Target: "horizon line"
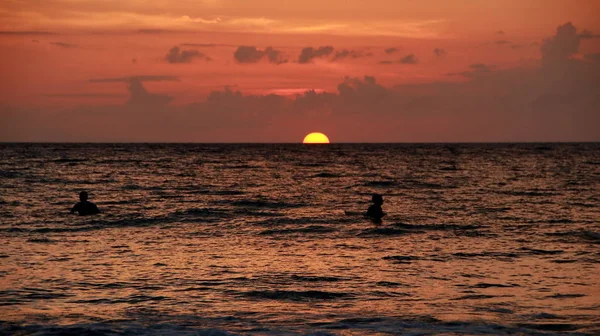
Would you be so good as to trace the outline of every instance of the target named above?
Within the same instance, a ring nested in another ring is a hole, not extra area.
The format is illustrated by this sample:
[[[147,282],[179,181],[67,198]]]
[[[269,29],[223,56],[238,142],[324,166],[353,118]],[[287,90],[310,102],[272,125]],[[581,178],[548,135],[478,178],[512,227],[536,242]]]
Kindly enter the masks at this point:
[[[319,143],[311,143],[307,144],[300,142],[167,142],[140,141],[126,142],[103,142],[85,141],[81,142],[71,141],[57,141],[59,142],[51,141],[0,141],[0,145],[13,144],[95,144],[100,145],[104,144],[108,145],[121,144],[151,144],[196,145],[310,145],[325,145],[368,144],[600,144],[600,140],[592,141],[455,141],[443,141],[403,142],[341,142]]]

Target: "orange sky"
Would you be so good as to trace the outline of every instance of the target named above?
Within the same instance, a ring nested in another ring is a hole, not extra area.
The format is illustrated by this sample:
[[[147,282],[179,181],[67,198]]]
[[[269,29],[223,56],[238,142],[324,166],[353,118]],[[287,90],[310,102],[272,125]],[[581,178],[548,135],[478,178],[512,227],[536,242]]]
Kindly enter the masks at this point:
[[[600,140],[600,136],[588,127],[590,119],[598,118],[596,75],[598,68],[600,21],[593,14],[600,12],[600,2],[592,0],[475,0],[469,1],[353,0],[337,1],[254,0],[156,1],[135,0],[0,0],[0,141],[105,141],[294,142],[310,131],[330,131],[341,141],[479,141]],[[551,106],[559,110],[538,129],[532,116],[512,115],[516,110],[534,114],[543,109],[539,103],[556,96],[565,100]],[[149,103],[153,117],[137,131],[114,126],[139,117]],[[564,47],[569,52],[550,67],[542,64]],[[572,83],[574,98],[560,91],[566,75]],[[308,90],[316,90],[303,104],[295,98]],[[571,21],[576,33],[566,26],[561,36],[556,28]],[[273,104],[268,95],[277,95],[287,103]],[[86,133],[80,129],[93,121],[95,127]],[[188,127],[195,122],[202,124],[202,132]],[[389,127],[384,135],[377,129],[382,123]],[[503,92],[502,104],[496,103],[498,92]],[[493,111],[485,117],[477,113],[482,110]],[[568,113],[575,108],[582,114],[574,116]],[[495,124],[503,128],[482,131]],[[345,85],[354,89],[342,92]]]

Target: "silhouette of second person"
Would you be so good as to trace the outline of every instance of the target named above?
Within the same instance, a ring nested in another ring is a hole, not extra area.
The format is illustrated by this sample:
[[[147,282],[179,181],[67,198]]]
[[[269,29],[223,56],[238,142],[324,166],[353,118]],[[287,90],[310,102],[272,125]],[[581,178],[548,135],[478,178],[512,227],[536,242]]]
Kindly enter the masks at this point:
[[[378,194],[374,194],[372,197],[372,203],[373,203],[368,209],[365,215],[375,222],[379,223],[384,216],[386,216],[386,214],[382,209],[383,199],[382,195]]]
[[[88,201],[88,194],[86,191],[82,191],[79,195],[80,202],[76,203],[73,207],[70,212],[72,214],[76,212],[81,216],[91,215],[101,213],[97,206],[93,203]]]

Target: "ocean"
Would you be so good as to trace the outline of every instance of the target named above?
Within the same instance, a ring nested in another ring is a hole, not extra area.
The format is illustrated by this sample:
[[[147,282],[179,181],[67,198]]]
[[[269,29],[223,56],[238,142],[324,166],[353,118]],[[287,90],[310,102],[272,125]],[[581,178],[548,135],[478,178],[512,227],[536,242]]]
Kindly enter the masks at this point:
[[[15,335],[504,335],[600,334],[600,143],[538,144],[341,144],[319,145],[283,144],[0,144],[0,334]],[[93,216],[77,216],[68,213],[84,189],[103,213]],[[380,225],[363,217],[373,193],[383,194],[386,216]]]

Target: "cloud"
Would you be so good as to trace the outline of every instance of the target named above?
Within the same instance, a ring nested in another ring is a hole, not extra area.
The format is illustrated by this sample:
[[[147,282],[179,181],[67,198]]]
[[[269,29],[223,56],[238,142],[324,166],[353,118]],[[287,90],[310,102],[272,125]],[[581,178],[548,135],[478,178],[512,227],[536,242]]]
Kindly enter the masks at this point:
[[[139,29],[135,31],[135,32],[139,34],[147,34],[151,35],[160,34],[164,34],[181,33],[181,31],[166,29]]]
[[[276,64],[282,64],[287,62],[287,59],[284,59],[282,52],[271,47],[268,47],[263,50],[261,50],[253,46],[239,46],[236,50],[234,54],[234,58],[237,62],[242,63],[256,63],[266,57],[269,63]]]
[[[103,93],[74,93],[70,94],[46,94],[45,97],[62,98],[108,98],[123,97],[123,94]]]
[[[400,50],[399,49],[394,47],[390,48],[388,48],[383,51],[387,54],[391,54],[396,52]]]
[[[67,43],[63,42],[50,42],[50,44],[56,46],[67,49],[77,48],[80,47],[76,44]]]
[[[396,61],[392,61],[388,60],[380,61],[379,64],[387,65],[396,64],[417,64],[418,60],[414,54],[409,54]]]
[[[94,83],[127,83],[129,101],[122,105],[79,107],[67,110],[51,107],[45,109],[0,107],[0,126],[7,125],[0,133],[0,141],[162,141],[201,142],[299,142],[305,131],[319,128],[339,141],[357,142],[366,141],[390,142],[505,141],[600,141],[597,126],[600,122],[600,63],[572,58],[564,52],[563,57],[553,58],[554,62],[544,64],[536,63],[505,69],[498,69],[487,63],[473,63],[462,76],[468,77],[463,81],[384,86],[371,76],[344,78],[332,93],[309,90],[293,98],[276,95],[247,95],[230,87],[212,92],[207,99],[184,105],[171,104],[172,99],[169,95],[150,92],[143,85],[145,81],[177,81],[177,77],[147,75],[92,79]],[[548,39],[555,46],[561,32],[557,31],[556,35]]]
[[[342,60],[348,58],[355,59],[359,58],[372,56],[372,53],[368,52],[357,51],[355,50],[342,49],[335,52],[334,57],[330,60],[333,62]]]
[[[110,78],[92,79],[89,80],[90,83],[127,83],[130,97],[127,103],[129,105],[159,106],[168,104],[174,99],[171,96],[151,93],[147,91],[143,85],[144,82],[180,81],[178,77],[171,76],[143,75],[138,76]]]
[[[485,63],[477,63],[469,65],[469,70],[468,70],[460,72],[449,73],[448,75],[450,76],[454,76],[459,75],[468,78],[472,78],[488,74],[492,72],[494,68],[494,66],[483,64]]]
[[[129,83],[133,81],[146,82],[150,82],[173,81],[179,81],[179,77],[175,76],[161,75],[140,75],[136,76],[124,77],[102,78],[94,78],[87,81],[94,83],[111,83],[118,82]]]
[[[182,50],[177,46],[173,46],[165,57],[165,60],[169,63],[173,64],[184,63],[190,63],[194,59],[202,59],[208,61],[212,60],[208,56],[196,50]]]
[[[260,50],[253,46],[239,46],[235,52],[234,57],[237,62],[244,63],[255,63],[260,61],[265,54],[265,51]]]
[[[307,47],[303,48],[299,57],[298,63],[305,64],[311,62],[315,58],[319,58],[324,56],[328,56],[334,52],[334,48],[331,46],[322,46],[316,49],[312,47]]]
[[[58,35],[58,34],[54,32],[44,31],[0,31],[0,35]]]
[[[419,62],[414,54],[409,54],[399,60],[399,63],[406,64],[416,64]]]
[[[435,48],[433,51],[436,56],[443,56],[447,54],[447,52],[443,49],[439,48]]]
[[[173,99],[173,97],[168,95],[156,94],[148,92],[144,87],[141,80],[134,78],[129,82],[128,89],[130,94],[130,98],[126,104],[140,106],[151,106],[155,107],[169,104]]]
[[[491,72],[493,67],[482,63],[478,63],[470,65],[470,68],[474,71],[480,73],[484,73]]]
[[[210,47],[225,46],[229,46],[224,44],[206,43],[181,43],[180,46],[199,47]]]
[[[600,61],[600,53],[594,53],[592,54],[586,54],[584,55],[584,59],[591,61]]]
[[[282,52],[271,47],[266,47],[265,52],[270,63],[277,64],[282,64],[287,62],[287,59],[283,59]]]
[[[579,38],[584,39],[591,39],[600,38],[600,34],[595,34],[590,31],[586,29],[579,34],[578,33]]]
[[[389,91],[385,88],[376,82],[376,78],[372,76],[364,76],[364,79],[350,77],[346,77],[343,82],[338,85],[339,97],[344,101],[353,105],[356,109],[359,105],[366,106],[381,102],[385,97],[389,95]]]
[[[580,38],[577,33],[577,29],[573,26],[571,22],[557,27],[556,35],[550,38],[544,40],[541,46],[542,61],[545,65],[561,63],[569,59],[570,56],[578,52],[580,42]]]

